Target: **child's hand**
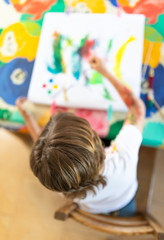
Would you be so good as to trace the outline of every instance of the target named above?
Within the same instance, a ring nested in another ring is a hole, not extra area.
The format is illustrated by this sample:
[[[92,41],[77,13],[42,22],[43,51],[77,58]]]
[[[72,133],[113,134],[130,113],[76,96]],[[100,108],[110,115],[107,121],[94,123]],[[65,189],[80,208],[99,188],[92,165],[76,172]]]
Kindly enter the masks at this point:
[[[90,67],[103,75],[106,71],[106,69],[105,65],[101,59],[95,56],[91,56],[90,60],[89,58]]]
[[[27,112],[24,107],[24,103],[28,100],[25,98],[18,98],[16,101],[16,106],[17,106],[20,113],[24,119],[27,127],[31,136],[32,137],[34,141],[36,141],[41,132],[42,129],[39,126],[37,122],[34,117],[33,117],[31,113]]]
[[[19,97],[16,101],[16,106],[17,106],[20,113],[25,120],[29,115],[29,112],[28,114],[23,105],[27,100],[26,98],[22,97],[20,99]]]

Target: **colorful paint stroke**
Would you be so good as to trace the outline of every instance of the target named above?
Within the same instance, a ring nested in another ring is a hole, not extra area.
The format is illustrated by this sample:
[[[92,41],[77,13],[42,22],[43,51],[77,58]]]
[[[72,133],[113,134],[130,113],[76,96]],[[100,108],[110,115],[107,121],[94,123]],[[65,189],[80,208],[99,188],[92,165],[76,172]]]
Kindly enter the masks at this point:
[[[56,32],[55,32],[53,36],[54,37],[53,46],[53,50],[52,48],[53,54],[53,62],[52,66],[49,66],[47,67],[49,72],[56,74],[60,73],[65,72],[65,66],[62,54],[62,46],[63,36]]]
[[[132,88],[128,85],[127,84],[124,80],[123,81],[121,70],[121,66],[122,58],[127,47],[129,43],[130,43],[135,40],[135,37],[131,36],[120,48],[117,53],[115,58],[115,62],[114,69],[113,69],[116,76],[121,81],[127,86],[129,87],[127,88]]]
[[[26,58],[30,61],[33,61],[35,57],[37,49],[39,38],[40,37],[35,37],[28,34],[25,27],[22,23],[16,23],[3,30],[0,36],[0,61],[7,63],[8,62],[16,58]]]
[[[83,75],[84,73],[86,81],[88,80],[86,75],[82,68],[82,63],[83,61],[87,61],[91,55],[92,51],[92,48],[93,50],[96,43],[96,41],[95,40],[89,39],[89,34],[78,40],[79,44],[75,44],[73,40],[70,38],[59,33],[55,32],[53,35],[54,40],[53,41],[53,48],[52,46],[53,53],[53,57],[52,64],[48,65],[47,70],[48,68],[48,71],[54,74],[64,73],[69,70],[68,69],[70,66],[66,65],[64,58],[65,58],[65,51],[71,51],[71,54],[69,62],[71,62],[71,69],[72,74],[76,80],[80,80],[79,79],[82,73]]]
[[[56,3],[58,1],[56,0],[45,0],[47,1],[39,0],[32,0],[34,1],[28,0],[23,1],[19,0],[10,0],[10,2],[18,12],[25,14],[28,14],[33,15],[33,20],[37,20],[41,18],[44,12],[50,9],[50,7]]]
[[[118,3],[126,13],[143,14],[145,15],[148,20],[148,22],[146,23],[152,24],[156,23],[160,14],[164,13],[164,1],[162,0],[137,0],[132,4],[131,5],[131,1],[127,0],[118,0]]]

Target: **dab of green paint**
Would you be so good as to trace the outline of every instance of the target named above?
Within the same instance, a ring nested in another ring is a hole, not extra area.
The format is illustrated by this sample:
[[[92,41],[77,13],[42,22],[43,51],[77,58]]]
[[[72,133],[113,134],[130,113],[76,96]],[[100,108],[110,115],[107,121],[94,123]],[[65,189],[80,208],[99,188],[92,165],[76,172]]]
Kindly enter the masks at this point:
[[[108,119],[109,120],[113,119],[112,118],[112,105],[109,105],[107,113]]]
[[[83,39],[82,37],[80,44],[80,48],[82,48],[85,44],[88,39],[89,35],[88,33]]]
[[[65,72],[65,64],[63,58],[63,53],[62,42],[64,38],[63,37],[63,36],[57,33],[56,34],[53,44],[53,61],[52,66],[48,66],[47,68],[51,73],[56,74],[60,73]]]
[[[92,76],[90,80],[89,79],[89,84],[94,84],[92,85],[97,84],[102,84],[103,83],[103,79],[102,75],[95,71],[94,71]]]
[[[4,30],[2,29],[0,29],[0,34],[1,36],[1,32]]]
[[[103,97],[109,100],[112,100],[112,98],[109,93],[109,92],[105,86],[104,85],[104,90],[103,88],[104,92]]]
[[[112,45],[113,40],[111,39],[110,38],[107,50],[107,53],[109,53],[110,49],[111,51]]]

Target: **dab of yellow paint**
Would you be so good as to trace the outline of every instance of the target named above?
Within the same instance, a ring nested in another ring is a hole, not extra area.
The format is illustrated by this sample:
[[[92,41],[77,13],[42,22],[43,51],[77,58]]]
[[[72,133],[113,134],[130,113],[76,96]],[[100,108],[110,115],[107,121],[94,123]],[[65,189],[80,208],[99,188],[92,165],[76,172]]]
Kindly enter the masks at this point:
[[[93,13],[105,13],[106,11],[106,7],[105,0],[93,0],[95,1],[87,0],[72,0],[71,2],[71,6],[72,8],[76,8],[79,4],[84,4],[85,7],[86,5],[86,9],[87,11],[87,7],[89,11]],[[70,0],[66,0],[66,4],[70,5]]]
[[[118,4],[122,6],[129,6],[130,5],[129,0],[118,0]]]
[[[126,49],[127,45],[131,42],[135,40],[135,37],[131,36],[120,48],[117,53],[115,57],[115,62],[114,67],[113,69],[115,74],[117,78],[121,81],[130,89],[132,88],[122,79],[121,65],[122,59],[122,58]]]
[[[11,3],[16,4],[23,5],[28,1],[26,0],[10,0]]]
[[[114,143],[112,146],[112,153],[116,152],[117,150],[116,146],[115,145]]]
[[[31,36],[26,30],[25,26],[21,23],[16,23],[6,28],[2,31],[2,32],[0,36],[0,60],[3,62],[8,62],[15,58],[20,58],[18,57],[26,58],[30,61],[34,60],[36,53],[38,45],[39,37],[37,36]]]
[[[58,85],[54,85],[53,88],[56,89],[58,88]]]
[[[67,91],[65,87],[63,87],[63,91],[65,102],[68,102]]]
[[[136,4],[142,0],[135,0],[134,3],[132,3],[128,0],[118,0],[118,4],[123,7],[135,7]]]
[[[144,40],[144,45],[143,60],[143,64],[148,65],[152,68],[156,68],[158,65],[160,61],[161,55],[161,53],[162,43],[158,42],[149,42],[151,41]],[[147,56],[149,50],[150,51],[150,55],[148,58]]]

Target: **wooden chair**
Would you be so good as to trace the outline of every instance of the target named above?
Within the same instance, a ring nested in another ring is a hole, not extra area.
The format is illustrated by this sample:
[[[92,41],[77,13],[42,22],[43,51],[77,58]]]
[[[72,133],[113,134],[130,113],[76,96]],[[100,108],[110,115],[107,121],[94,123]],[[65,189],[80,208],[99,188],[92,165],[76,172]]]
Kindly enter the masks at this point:
[[[139,164],[138,169],[139,189],[136,196],[137,206],[137,211],[136,216],[130,217],[126,217],[108,216],[101,214],[92,214],[85,212],[80,209],[76,203],[69,203],[56,211],[54,217],[59,220],[66,220],[67,218],[71,218],[91,228],[111,234],[118,235],[135,235],[150,234],[154,234],[158,240],[164,240],[164,231],[158,222],[153,218],[149,212],[152,195],[153,184],[154,180],[154,171],[155,153],[155,149],[149,149],[149,154],[152,158],[147,159],[147,156],[144,151],[141,151]],[[144,157],[144,159],[141,158]]]

